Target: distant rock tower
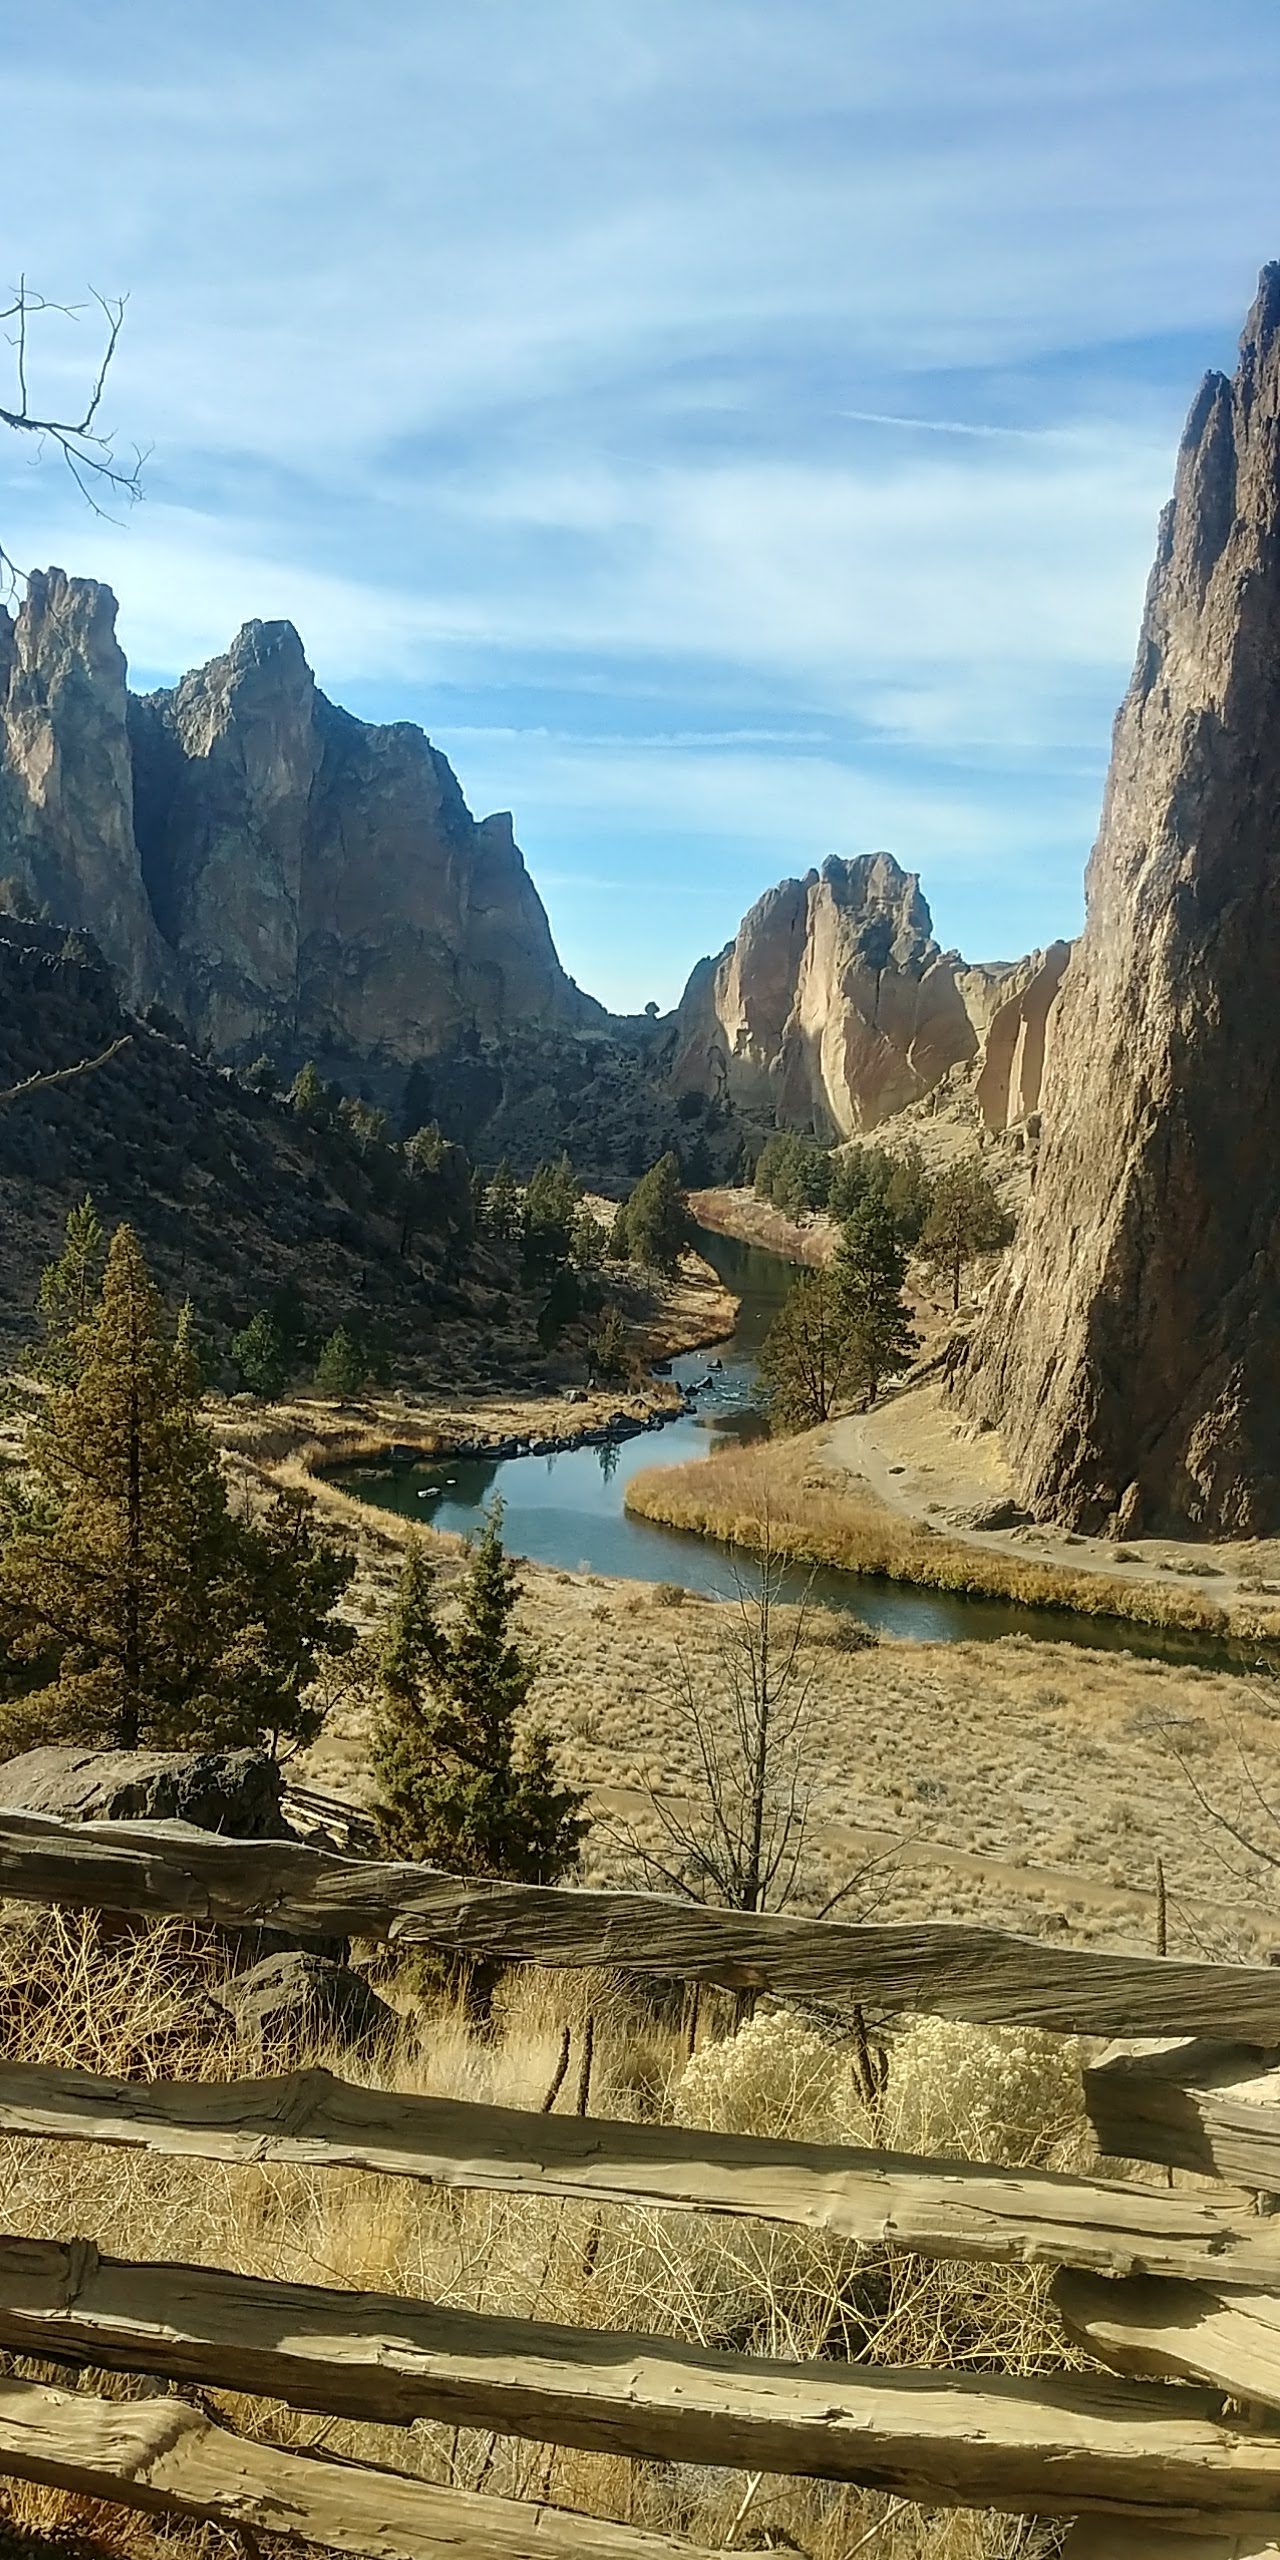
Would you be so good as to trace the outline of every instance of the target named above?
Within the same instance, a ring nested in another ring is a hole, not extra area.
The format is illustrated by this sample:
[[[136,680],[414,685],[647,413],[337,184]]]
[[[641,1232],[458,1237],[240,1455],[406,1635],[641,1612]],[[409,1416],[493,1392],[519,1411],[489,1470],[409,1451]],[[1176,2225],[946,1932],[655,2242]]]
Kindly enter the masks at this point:
[[[1021,1493],[1037,1514],[1091,1529],[1190,1526],[1225,1536],[1280,1527],[1280,264],[1264,270],[1233,380],[1210,373],[1195,399],[1180,451],[1174,497],[1162,519],[1133,679],[1118,716],[1100,833],[1088,873],[1087,925],[1062,982],[1043,1094],[1043,1147],[1022,1231],[976,1335],[960,1397],[972,1416],[999,1424]]]

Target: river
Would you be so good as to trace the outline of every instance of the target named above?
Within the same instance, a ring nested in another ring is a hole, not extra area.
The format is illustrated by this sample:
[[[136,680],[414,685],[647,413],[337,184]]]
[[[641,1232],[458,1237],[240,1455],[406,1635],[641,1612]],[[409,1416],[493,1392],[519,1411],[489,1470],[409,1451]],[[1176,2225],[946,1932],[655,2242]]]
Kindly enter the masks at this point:
[[[365,1499],[445,1531],[471,1533],[495,1493],[503,1498],[506,1542],[512,1552],[557,1568],[674,1585],[713,1596],[731,1596],[752,1579],[750,1559],[709,1540],[633,1517],[623,1508],[626,1485],[640,1470],[708,1455],[725,1432],[750,1427],[756,1396],[755,1353],[795,1274],[795,1267],[773,1253],[703,1229],[698,1247],[741,1303],[733,1338],[714,1350],[681,1355],[670,1366],[678,1382],[699,1389],[696,1410],[655,1431],[601,1446],[493,1460],[454,1459],[345,1473],[344,1480]],[[854,1614],[882,1634],[931,1641],[990,1639],[1013,1634],[1169,1659],[1226,1662],[1231,1648],[1125,1622],[932,1591],[875,1577],[797,1570],[787,1587]]]

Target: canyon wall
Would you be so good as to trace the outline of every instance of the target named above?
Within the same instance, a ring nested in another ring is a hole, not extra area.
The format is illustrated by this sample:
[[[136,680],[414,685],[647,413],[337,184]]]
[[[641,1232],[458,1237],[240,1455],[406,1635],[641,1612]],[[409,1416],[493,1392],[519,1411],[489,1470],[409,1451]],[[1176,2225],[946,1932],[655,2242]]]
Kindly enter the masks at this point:
[[[961,1396],[971,1415],[1000,1424],[1022,1496],[1037,1513],[1088,1528],[1195,1527],[1225,1535],[1280,1528],[1280,526],[1280,265],[1265,269],[1233,380],[1211,373],[1192,406],[1151,575],[1133,678],[1118,717],[1099,837],[1089,866],[1086,928],[1065,975],[1044,1079],[1042,1146],[1029,1210],[973,1345]]]
[[[674,1019],[667,1056],[674,1088],[723,1096],[748,1114],[836,1141],[857,1137],[934,1091],[957,1067],[971,1068],[986,1127],[999,1131],[1037,1110],[1050,1014],[1069,948],[1064,942],[1016,963],[972,966],[939,948],[918,879],[884,852],[849,860],[833,858],[801,879],[784,880],[752,907],[726,951],[695,968]]]
[[[16,620],[0,611],[0,874],[23,902],[93,934],[135,1005],[159,1000],[222,1054],[244,1057],[259,1048],[405,1065],[520,1024],[590,1035],[606,1017],[565,975],[506,815],[473,821],[448,762],[412,723],[371,726],[334,707],[318,689],[291,624],[250,622],[225,654],[167,691],[130,699],[109,590],[54,570],[33,577]]]

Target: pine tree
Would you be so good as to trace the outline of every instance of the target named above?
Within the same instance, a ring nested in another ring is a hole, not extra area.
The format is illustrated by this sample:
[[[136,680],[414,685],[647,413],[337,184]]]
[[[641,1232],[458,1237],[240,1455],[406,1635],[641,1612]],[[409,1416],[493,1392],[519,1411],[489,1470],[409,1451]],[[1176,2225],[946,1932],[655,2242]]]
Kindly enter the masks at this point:
[[[575,1866],[585,1829],[582,1793],[558,1781],[549,1736],[537,1725],[517,1738],[516,1728],[536,1679],[536,1663],[513,1636],[512,1618],[519,1592],[518,1577],[503,1548],[501,1506],[495,1501],[472,1552],[455,1623],[445,1630],[436,1613],[431,1571],[419,1538],[410,1539],[383,1656],[381,1708],[371,1749],[378,1819],[385,1846],[395,1856],[437,1864],[464,1875],[501,1876],[538,1884],[557,1883]]]
[[[974,1159],[957,1161],[940,1178],[919,1240],[921,1261],[933,1278],[943,1280],[950,1287],[953,1311],[959,1308],[963,1275],[967,1265],[981,1255],[999,1250],[1009,1243],[1014,1229],[982,1165]]]
[[[625,1206],[625,1231],[630,1258],[645,1268],[667,1274],[673,1273],[691,1240],[692,1228],[676,1155],[668,1151],[636,1184]]]
[[[614,1301],[608,1301],[602,1311],[591,1344],[592,1367],[600,1377],[612,1381],[627,1378],[632,1364],[632,1355],[628,1330],[620,1309]]]
[[[837,1402],[856,1389],[862,1378],[861,1337],[836,1278],[827,1270],[808,1270],[797,1275],[771,1324],[760,1353],[758,1365],[772,1419],[785,1431],[800,1431],[828,1421]]]
[[[523,1258],[526,1278],[549,1277],[570,1258],[573,1232],[578,1209],[579,1191],[567,1153],[536,1166],[525,1189],[522,1211]]]
[[[497,1167],[485,1190],[483,1222],[486,1234],[497,1244],[506,1244],[512,1241],[518,1229],[520,1214],[519,1194],[508,1161],[504,1158]]]
[[[846,1224],[832,1268],[836,1289],[850,1325],[852,1369],[863,1401],[871,1404],[884,1381],[908,1367],[918,1344],[904,1296],[907,1257],[884,1199],[870,1193]]]
[[[357,1395],[368,1379],[369,1365],[365,1352],[345,1326],[339,1325],[327,1338],[320,1349],[315,1368],[315,1384],[322,1392],[340,1398]]]
[[[68,1213],[65,1224],[63,1253],[42,1273],[37,1296],[37,1310],[45,1340],[31,1362],[37,1373],[51,1381],[67,1377],[72,1366],[74,1337],[90,1316],[101,1284],[105,1258],[105,1233],[90,1196]]]
[[[288,1105],[303,1119],[313,1126],[330,1126],[333,1118],[333,1106],[331,1096],[313,1061],[308,1060],[300,1067],[287,1096]]]
[[[36,1493],[31,1512],[0,1558],[0,1614],[12,1659],[33,1666],[36,1686],[21,1704],[30,1729],[114,1746],[253,1740],[295,1729],[319,1655],[349,1650],[352,1632],[330,1616],[354,1568],[315,1534],[307,1502],[294,1496],[264,1524],[233,1514],[217,1448],[199,1418],[200,1380],[189,1315],[170,1334],[135,1234],[123,1225],[112,1239],[99,1303],[72,1338],[70,1374],[30,1429],[25,1455]]]
[[[291,1363],[284,1335],[278,1322],[268,1308],[258,1311],[244,1328],[233,1336],[229,1346],[231,1359],[245,1389],[269,1402],[281,1394],[289,1376]]]

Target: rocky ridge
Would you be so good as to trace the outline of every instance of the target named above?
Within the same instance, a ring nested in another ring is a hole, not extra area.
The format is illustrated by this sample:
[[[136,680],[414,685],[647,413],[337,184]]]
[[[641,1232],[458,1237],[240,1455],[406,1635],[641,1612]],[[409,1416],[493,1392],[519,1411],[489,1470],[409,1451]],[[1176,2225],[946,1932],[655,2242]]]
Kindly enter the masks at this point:
[[[165,692],[130,698],[109,589],[55,570],[33,575],[17,618],[0,611],[0,869],[20,898],[93,935],[134,1005],[160,1001],[224,1057],[255,1052],[403,1065],[519,1023],[589,1035],[606,1017],[566,976],[506,814],[474,821],[448,762],[413,723],[371,726],[334,707],[319,690],[291,624],[249,622],[227,652]]]
[[[810,1129],[830,1143],[855,1138],[918,1103],[963,1068],[985,1128],[1001,1132],[1038,1109],[1050,1014],[1070,947],[1062,942],[1017,963],[972,965],[939,948],[918,879],[884,852],[848,860],[837,858],[765,892],[720,956],[700,962],[689,980],[669,1034],[666,1067],[677,1091],[711,1093],[765,1124]]]
[[[1265,269],[1232,379],[1211,372],[1191,408],[1148,590],[1134,675],[1118,716],[1100,832],[1089,867],[1086,927],[1064,978],[1043,1088],[1043,1145],[1027,1217],[973,1345],[961,1398],[971,1417],[1000,1424],[1021,1495],[1040,1516],[1121,1533],[1182,1525],[1227,1536],[1272,1530],[1280,1519],[1280,1172],[1275,1139],[1280,1120],[1280,849],[1280,265]]]

